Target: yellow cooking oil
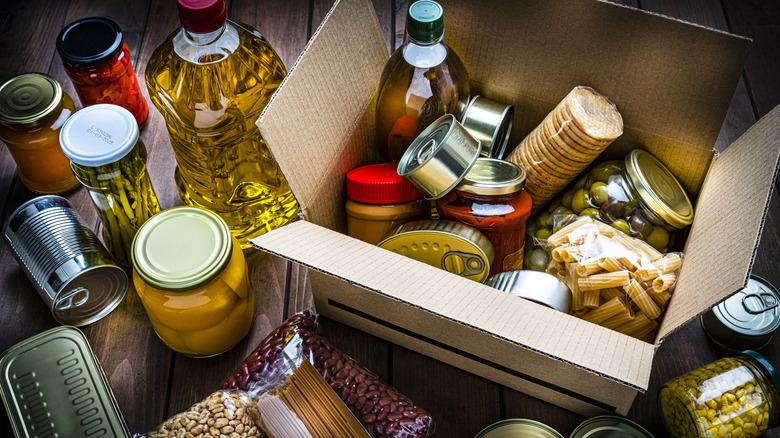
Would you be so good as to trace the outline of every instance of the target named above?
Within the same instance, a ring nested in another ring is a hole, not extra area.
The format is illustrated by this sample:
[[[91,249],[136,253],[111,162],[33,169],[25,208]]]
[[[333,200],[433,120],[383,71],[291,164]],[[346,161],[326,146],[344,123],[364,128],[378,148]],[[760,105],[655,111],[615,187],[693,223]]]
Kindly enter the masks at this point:
[[[145,76],[151,100],[164,117],[177,163],[174,178],[183,204],[208,209],[222,217],[242,247],[248,247],[247,240],[293,221],[297,216],[297,204],[277,164],[271,155],[255,123],[286,74],[286,69],[276,52],[258,31],[246,25],[227,20],[220,28],[211,32],[197,33],[181,28],[170,35],[154,52],[148,64]]]

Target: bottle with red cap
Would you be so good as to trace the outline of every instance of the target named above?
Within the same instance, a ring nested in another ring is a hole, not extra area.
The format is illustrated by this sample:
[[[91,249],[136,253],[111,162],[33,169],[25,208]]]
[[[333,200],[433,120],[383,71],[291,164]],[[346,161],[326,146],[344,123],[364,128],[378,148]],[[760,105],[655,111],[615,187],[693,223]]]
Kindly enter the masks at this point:
[[[397,174],[397,166],[393,164],[377,164],[357,168],[347,173],[347,199],[346,203],[348,235],[372,244],[377,244],[393,229],[402,224],[415,220],[427,218],[429,211],[429,203],[423,200],[422,194],[408,181]]]
[[[174,176],[182,202],[187,205],[208,209],[222,217],[243,248],[247,246],[248,239],[290,222],[297,217],[297,204],[279,168],[263,140],[255,122],[286,75],[286,70],[280,58],[265,38],[253,27],[227,19],[224,0],[177,0],[182,27],[171,34],[154,52],[148,64],[145,77],[152,102],[165,118],[177,164]]]

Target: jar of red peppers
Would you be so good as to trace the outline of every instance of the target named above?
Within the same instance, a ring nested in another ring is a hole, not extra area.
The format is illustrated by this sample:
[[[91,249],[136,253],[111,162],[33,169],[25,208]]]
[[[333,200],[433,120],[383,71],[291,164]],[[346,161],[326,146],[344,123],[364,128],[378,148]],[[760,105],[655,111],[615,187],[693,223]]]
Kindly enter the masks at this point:
[[[75,21],[62,29],[57,39],[56,45],[65,70],[75,87],[83,107],[100,103],[107,103],[122,106],[133,114],[139,126],[146,121],[148,114],[148,105],[142,94],[131,62],[129,49],[123,38],[123,32],[113,20],[100,17],[92,17]]]
[[[523,169],[511,163],[499,159],[480,157],[458,186],[437,201],[437,208],[442,218],[457,221],[478,229],[488,237],[495,249],[495,258],[490,271],[490,275],[509,270],[521,270],[523,263],[523,249],[526,221],[531,213],[531,197],[523,189],[526,177]]]

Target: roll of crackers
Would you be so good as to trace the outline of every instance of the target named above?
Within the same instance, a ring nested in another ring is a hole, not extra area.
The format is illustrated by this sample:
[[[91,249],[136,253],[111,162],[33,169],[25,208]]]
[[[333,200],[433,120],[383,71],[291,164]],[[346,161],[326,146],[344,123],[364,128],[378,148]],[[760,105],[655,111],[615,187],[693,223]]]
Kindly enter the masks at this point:
[[[565,187],[623,132],[623,120],[614,103],[590,87],[576,86],[546,117],[508,156],[507,160],[523,168],[527,175],[526,190],[531,196],[533,203],[532,214],[536,213]]]

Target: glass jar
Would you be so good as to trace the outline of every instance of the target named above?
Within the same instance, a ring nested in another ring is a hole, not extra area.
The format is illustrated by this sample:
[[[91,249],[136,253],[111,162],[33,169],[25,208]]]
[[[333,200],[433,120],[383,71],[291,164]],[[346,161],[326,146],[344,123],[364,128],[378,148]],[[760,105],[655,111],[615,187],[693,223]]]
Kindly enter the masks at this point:
[[[130,251],[134,236],[143,223],[160,211],[159,203],[146,170],[147,151],[139,136],[138,126],[130,111],[116,105],[100,104],[81,109],[65,123],[60,134],[60,141],[63,152],[70,160],[73,171],[80,182],[86,186],[103,225],[103,241],[120,263],[126,266],[130,266]]]
[[[80,184],[69,167],[69,162],[60,148],[59,133],[63,123],[76,111],[73,102],[54,78],[41,73],[26,73],[7,80],[0,88],[0,138],[7,146],[17,166],[17,172],[20,180],[29,189],[40,194],[59,194],[75,188]]]
[[[187,356],[202,357],[217,355],[230,349],[246,336],[253,322],[255,310],[255,297],[251,289],[244,255],[238,242],[222,219],[209,211],[192,207],[176,207],[162,212],[142,226],[133,243],[132,253],[134,285],[158,337],[172,350]]]
[[[146,120],[148,115],[148,105],[141,92],[139,84],[132,65],[129,49],[123,38],[123,32],[113,20],[100,17],[92,17],[78,20],[63,28],[58,36],[56,44],[57,50],[62,60],[64,69],[70,78],[84,107],[95,104],[106,103],[118,105],[130,111],[140,127]]]
[[[732,358],[723,358],[667,382],[660,388],[658,396],[659,410],[665,426],[671,436],[688,438],[707,437],[753,438],[762,434],[780,421],[778,386],[780,378],[770,363],[761,355],[752,351],[745,351]]]
[[[347,173],[347,199],[346,203],[348,235],[375,245],[379,243],[391,230],[404,223],[414,220],[427,218],[429,209],[427,202],[422,199],[422,195],[410,182],[398,175],[395,164],[377,164],[357,168]]]
[[[490,270],[490,275],[511,270],[521,270],[523,265],[523,250],[526,222],[530,215],[532,203],[530,196],[524,191],[525,173],[522,168],[506,161],[492,158],[480,157],[458,186],[437,200],[437,210],[442,218],[457,221],[475,228],[484,233],[492,243],[495,251],[494,261]]]

